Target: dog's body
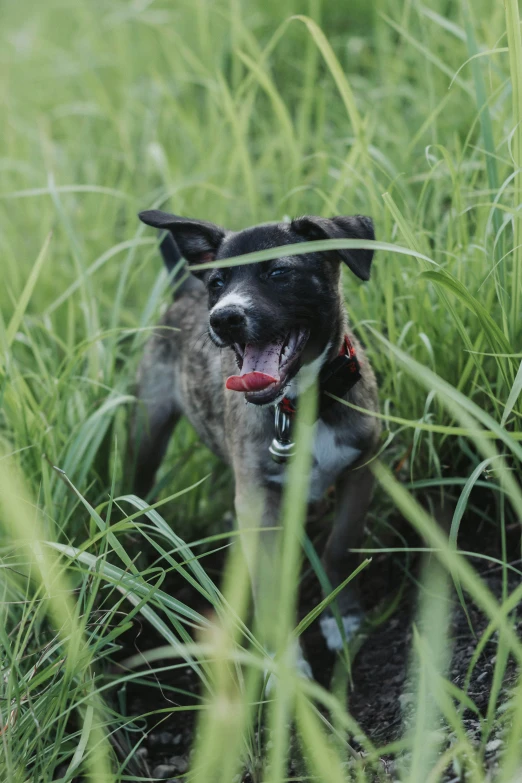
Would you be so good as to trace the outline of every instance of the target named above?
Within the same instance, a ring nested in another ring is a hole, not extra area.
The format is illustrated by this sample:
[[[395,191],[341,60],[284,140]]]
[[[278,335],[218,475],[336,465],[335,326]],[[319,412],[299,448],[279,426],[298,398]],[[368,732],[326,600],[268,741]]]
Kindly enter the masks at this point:
[[[205,444],[233,468],[235,480],[235,508],[240,526],[252,526],[254,509],[261,509],[263,528],[276,528],[287,466],[274,461],[269,450],[274,434],[274,406],[297,397],[297,391],[313,382],[325,366],[334,361],[346,343],[354,348],[360,367],[360,380],[342,396],[361,408],[377,410],[376,379],[360,345],[349,329],[340,283],[339,254],[359,276],[368,279],[372,253],[364,249],[342,254],[313,253],[285,257],[265,263],[204,272],[186,279],[162,320],[160,327],[148,345],[138,374],[138,394],[142,414],[134,422],[136,492],[144,497],[150,490],[170,436],[181,415],[187,416]],[[339,585],[350,573],[356,560],[348,551],[359,544],[372,489],[371,473],[365,465],[376,449],[380,431],[378,420],[323,396],[316,427],[308,501],[319,501],[331,484],[336,486],[336,516],[322,559],[332,587]],[[290,224],[269,224],[237,233],[226,233],[211,224],[151,212],[140,215],[145,223],[170,230],[162,244],[162,253],[170,269],[181,255],[192,264],[229,258],[257,250],[318,238],[353,237],[374,239],[370,220],[359,218],[338,218],[342,226],[317,218],[303,218]],[[358,602],[354,591],[346,587],[337,599],[347,633],[357,624]],[[331,649],[340,647],[343,640],[332,617],[323,617],[322,628]],[[267,533],[262,543],[270,566],[274,533]]]

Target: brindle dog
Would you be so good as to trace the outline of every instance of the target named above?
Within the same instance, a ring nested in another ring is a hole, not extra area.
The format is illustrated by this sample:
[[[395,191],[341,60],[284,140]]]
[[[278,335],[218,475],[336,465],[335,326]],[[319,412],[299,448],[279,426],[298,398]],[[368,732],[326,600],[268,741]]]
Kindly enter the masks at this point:
[[[277,527],[286,470],[285,461],[275,461],[270,448],[275,435],[274,412],[277,407],[290,421],[299,391],[319,380],[319,414],[316,426],[308,499],[314,503],[335,483],[336,505],[333,527],[323,554],[323,563],[332,588],[337,587],[355,567],[358,558],[349,551],[359,545],[372,492],[372,475],[366,464],[375,452],[380,433],[379,419],[333,401],[328,390],[361,408],[378,411],[376,378],[360,344],[350,330],[341,283],[341,261],[361,280],[369,280],[372,249],[345,249],[315,253],[311,247],[302,255],[287,255],[260,263],[208,269],[186,276],[160,325],[176,329],[158,329],[147,346],[138,374],[137,405],[130,439],[135,443],[135,491],[144,498],[150,491],[173,429],[181,416],[186,416],[209,448],[233,468],[235,480],[235,506],[239,527],[250,528],[258,509],[264,529]],[[233,258],[251,252],[322,239],[374,239],[372,220],[363,216],[325,218],[306,216],[284,223],[268,223],[232,233],[211,223],[151,210],[139,214],[144,223],[167,232],[160,247],[169,271],[182,257],[191,265]],[[361,614],[356,591],[348,585],[336,599],[348,638],[359,626]],[[270,529],[259,537],[265,561],[254,582],[254,595],[266,580],[275,585],[274,531]],[[333,616],[328,612],[321,617],[321,628],[330,649],[340,649],[344,639]]]

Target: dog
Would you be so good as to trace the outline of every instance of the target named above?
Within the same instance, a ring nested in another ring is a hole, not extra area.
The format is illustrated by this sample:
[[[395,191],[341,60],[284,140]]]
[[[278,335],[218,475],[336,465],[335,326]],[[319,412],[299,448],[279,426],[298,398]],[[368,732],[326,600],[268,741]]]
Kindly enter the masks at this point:
[[[172,303],[145,349],[137,380],[137,405],[131,429],[135,470],[135,492],[145,498],[151,490],[170,437],[181,415],[186,416],[206,445],[232,468],[235,480],[235,507],[239,528],[251,528],[255,508],[261,516],[260,556],[264,563],[253,576],[254,604],[263,582],[275,584],[269,569],[276,567],[275,534],[285,481],[287,457],[293,452],[292,423],[300,390],[318,382],[318,417],[315,430],[308,502],[319,501],[330,487],[335,484],[336,502],[333,525],[321,559],[332,589],[339,587],[357,564],[357,556],[349,551],[359,546],[372,493],[372,474],[367,464],[376,451],[380,436],[379,419],[335,401],[330,394],[369,411],[379,411],[375,375],[360,343],[350,330],[341,283],[342,262],[361,280],[368,281],[373,255],[372,249],[346,249],[288,255],[255,264],[197,270],[199,264],[224,261],[250,252],[327,239],[375,239],[372,219],[363,216],[301,217],[287,222],[262,224],[235,233],[208,222],[151,210],[138,215],[145,224],[165,232],[160,248],[169,273],[185,261],[192,267],[192,275],[184,269]],[[362,614],[356,589],[347,584],[336,597],[343,629],[328,609],[319,620],[329,650],[339,650],[360,626]],[[297,663],[304,673],[311,674],[303,658]],[[246,556],[254,573],[253,555]]]

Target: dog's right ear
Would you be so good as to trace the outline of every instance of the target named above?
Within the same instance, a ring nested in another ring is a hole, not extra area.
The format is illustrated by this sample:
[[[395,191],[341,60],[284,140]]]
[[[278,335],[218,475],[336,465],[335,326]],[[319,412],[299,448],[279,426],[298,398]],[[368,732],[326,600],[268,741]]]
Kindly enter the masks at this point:
[[[156,228],[170,231],[182,256],[191,265],[210,262],[214,260],[225,234],[223,229],[211,223],[173,215],[159,210],[149,210],[138,213],[140,220],[146,224]]]

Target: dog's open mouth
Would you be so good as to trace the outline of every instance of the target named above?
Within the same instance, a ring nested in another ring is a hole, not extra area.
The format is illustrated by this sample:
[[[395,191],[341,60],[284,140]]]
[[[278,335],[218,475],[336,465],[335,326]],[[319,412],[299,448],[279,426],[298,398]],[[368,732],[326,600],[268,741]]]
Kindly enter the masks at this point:
[[[252,344],[248,343],[244,345],[235,344],[234,347],[240,371],[240,375],[230,376],[226,382],[226,389],[243,392],[247,401],[260,405],[267,404],[275,400],[283,388],[298,370],[300,357],[309,336],[309,330],[302,328],[293,328],[283,339],[264,345]]]

